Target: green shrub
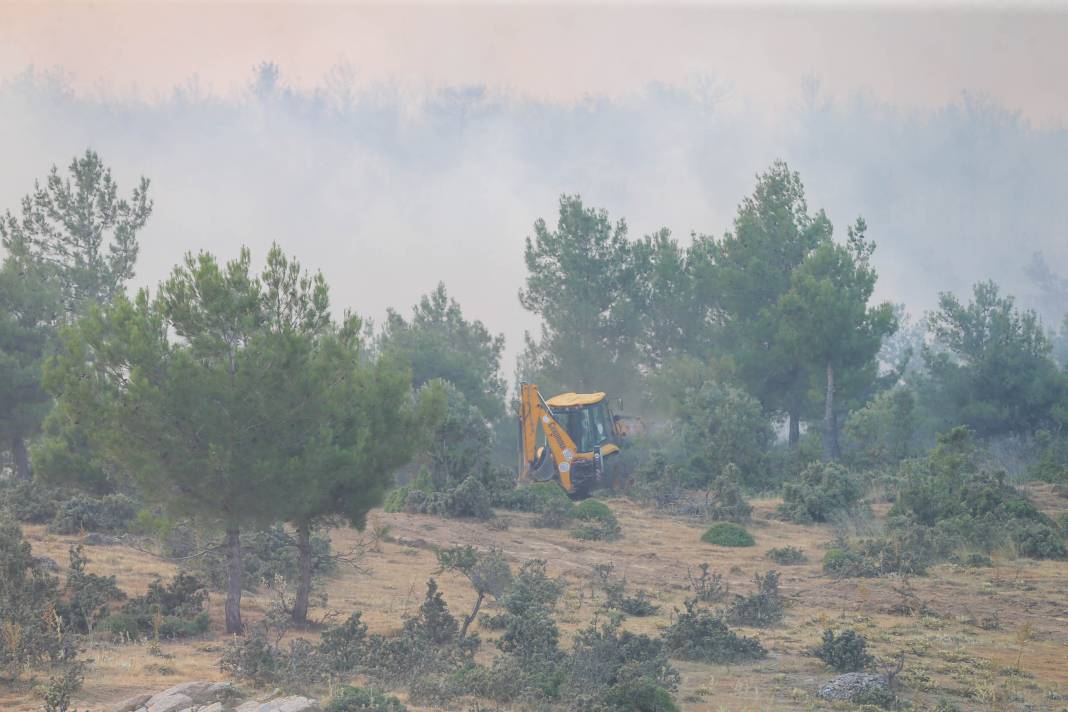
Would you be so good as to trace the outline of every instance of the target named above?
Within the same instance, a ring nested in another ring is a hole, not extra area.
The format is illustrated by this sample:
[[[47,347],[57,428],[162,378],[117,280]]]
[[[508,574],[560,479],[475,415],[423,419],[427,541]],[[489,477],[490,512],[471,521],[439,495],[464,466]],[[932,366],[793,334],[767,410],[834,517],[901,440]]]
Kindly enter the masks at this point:
[[[849,578],[853,577],[870,578],[891,574],[924,575],[932,557],[930,544],[926,539],[926,533],[921,529],[906,530],[893,528],[885,537],[860,540],[850,545],[829,549],[823,558],[822,564],[825,572],[838,578]]]
[[[171,639],[191,637],[205,634],[210,626],[210,617],[203,611],[208,594],[203,583],[193,575],[181,571],[166,585],[157,577],[149,586],[146,594],[129,600],[124,606],[121,613],[111,615],[103,624],[115,637],[131,639],[150,636]]]
[[[614,540],[620,538],[622,530],[610,508],[603,503],[592,499],[587,499],[575,506],[572,515],[579,523],[571,530],[571,534],[574,538],[584,540]]]
[[[12,678],[17,679],[25,668],[48,661],[59,662],[73,659],[78,651],[74,646],[74,636],[57,634],[52,613],[59,598],[58,582],[34,559],[29,543],[25,541],[18,525],[5,517],[0,517],[0,571],[4,572],[0,580],[0,611],[5,625],[18,632],[18,638],[14,645],[10,642],[0,645],[0,667]]]
[[[383,510],[387,513],[398,513],[405,510],[405,502],[410,490],[410,486],[406,486],[397,487],[390,491],[386,496],[383,503]]]
[[[599,701],[619,700],[622,690],[616,686],[631,688],[654,704],[659,696],[653,694],[652,686],[665,691],[676,689],[681,677],[668,661],[662,641],[645,635],[622,630],[619,621],[615,620],[599,626],[592,624],[577,634],[571,651],[563,665],[568,678],[561,697],[572,700],[571,709],[596,709]],[[640,705],[624,709],[643,709]]]
[[[600,587],[605,595],[604,608],[617,610],[628,615],[639,617],[653,615],[659,610],[659,606],[655,605],[645,591],[641,590],[634,594],[628,594],[626,578],[613,578],[614,564],[596,564],[594,568]]]
[[[767,557],[774,562],[781,565],[795,565],[805,563],[807,558],[802,550],[792,546],[787,546],[768,550]]]
[[[344,686],[330,699],[325,708],[326,712],[407,712],[407,708],[395,697],[385,695],[376,691],[350,686]]]
[[[748,596],[737,596],[726,612],[728,619],[731,623],[756,627],[765,627],[782,621],[784,604],[779,588],[779,574],[775,571],[770,571],[763,575],[755,574],[754,580],[757,590]]]
[[[107,618],[110,603],[126,598],[124,592],[119,589],[114,575],[104,576],[87,572],[86,567],[88,561],[82,545],[72,545],[69,550],[70,564],[63,592],[63,602],[57,607],[67,628],[82,633],[91,632],[98,622]]]
[[[698,602],[716,602],[725,598],[729,591],[729,585],[718,572],[711,572],[708,563],[703,563],[698,566],[699,573],[695,575],[691,568],[687,568],[688,587]]]
[[[1018,555],[1029,558],[1038,559],[1064,559],[1068,555],[1063,536],[1049,525],[1042,522],[1028,522],[1019,524],[1013,531],[1011,535]]]
[[[564,490],[554,482],[542,482],[517,487],[512,491],[506,504],[506,508],[518,511],[538,513],[544,512],[551,504],[565,504],[570,506],[571,502]]]
[[[547,501],[531,523],[533,527],[542,528],[560,529],[570,525],[574,514],[574,504],[565,497],[561,499],[554,499]]]
[[[44,699],[44,712],[70,712],[71,697],[82,687],[84,680],[84,671],[85,663],[79,662],[71,662],[64,665],[61,673],[51,677],[45,690]]]
[[[832,462],[813,462],[802,471],[798,482],[789,482],[784,485],[784,500],[779,509],[780,515],[792,522],[804,524],[815,522],[826,522],[837,513],[847,511],[855,505],[860,495],[859,489],[842,466]]]
[[[733,632],[721,618],[705,610],[698,608],[695,599],[685,601],[685,611],[676,613],[675,622],[664,632],[663,641],[669,655],[679,659],[725,664],[742,662],[764,658],[766,651],[757,639],[740,636]]]
[[[842,672],[855,672],[867,669],[874,663],[874,657],[866,652],[866,639],[854,630],[847,629],[838,634],[829,629],[824,631],[821,643],[813,651],[814,655],[837,671]]]
[[[59,504],[59,495],[57,491],[32,481],[17,480],[13,482],[0,485],[0,509],[6,512],[14,520],[27,523],[42,523],[51,521],[54,517]]]
[[[1061,558],[1065,556],[1064,533],[1056,529],[1050,519],[1040,512],[1027,496],[1008,483],[1004,472],[991,472],[984,469],[977,448],[969,431],[964,428],[957,428],[939,438],[938,444],[926,459],[903,462],[897,500],[891,511],[891,523],[921,531],[931,544],[929,553],[932,558],[945,558],[957,549],[974,548],[989,551],[1001,545],[1013,543],[1021,555],[1039,558]]]
[[[454,518],[473,518],[485,520],[491,518],[493,514],[489,492],[483,484],[473,476],[468,476],[457,486],[448,493],[448,501],[446,507],[447,515]]]
[[[124,532],[136,517],[138,508],[134,500],[121,493],[97,498],[86,495],[77,495],[63,502],[58,506],[49,528],[53,533],[69,535],[85,531],[94,532]]]
[[[366,655],[367,629],[360,612],[355,612],[341,625],[324,629],[316,652],[323,658],[323,664],[333,679],[342,679],[351,678],[358,670]]]
[[[645,678],[640,678],[624,681],[613,686],[604,694],[604,701],[608,708],[614,712],[678,712],[679,708],[672,698],[670,692],[652,681]]]
[[[738,481],[741,476],[737,468],[731,463],[726,466],[723,474],[715,479],[709,489],[707,515],[712,520],[739,522],[745,522],[749,520],[753,508],[745,499]]]
[[[731,522],[720,522],[710,527],[701,537],[702,542],[727,547],[749,547],[755,545],[755,541],[751,534],[739,525]]]

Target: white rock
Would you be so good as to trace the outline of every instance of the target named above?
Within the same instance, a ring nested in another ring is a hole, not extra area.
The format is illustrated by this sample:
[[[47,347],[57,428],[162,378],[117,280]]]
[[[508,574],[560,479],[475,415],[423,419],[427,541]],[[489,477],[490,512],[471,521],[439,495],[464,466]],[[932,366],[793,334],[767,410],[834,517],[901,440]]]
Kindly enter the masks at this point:
[[[111,707],[109,712],[135,712],[140,709],[145,707],[147,702],[153,696],[150,692],[145,694],[137,695],[129,698]]]
[[[190,696],[179,693],[158,698],[154,697],[147,708],[147,712],[184,712],[193,707],[194,702]]]

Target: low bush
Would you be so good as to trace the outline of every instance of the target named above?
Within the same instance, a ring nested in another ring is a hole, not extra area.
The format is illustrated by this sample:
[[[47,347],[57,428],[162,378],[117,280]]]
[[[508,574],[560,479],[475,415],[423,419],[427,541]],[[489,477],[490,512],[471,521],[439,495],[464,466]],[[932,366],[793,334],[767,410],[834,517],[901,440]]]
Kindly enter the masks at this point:
[[[607,710],[614,712],[678,712],[679,708],[668,690],[645,678],[640,678],[623,681],[608,689],[603,697]]]
[[[805,563],[807,558],[802,550],[792,546],[787,546],[769,549],[766,557],[775,563],[782,565],[795,565]]]
[[[27,523],[43,523],[51,521],[54,517],[59,504],[60,498],[57,491],[33,481],[18,480],[0,485],[0,510],[4,511],[15,521]]]
[[[891,574],[924,575],[932,557],[930,548],[923,538],[922,533],[918,536],[902,536],[903,532],[892,530],[886,537],[866,539],[829,549],[823,557],[822,565],[825,572],[838,578],[872,578]]]
[[[698,566],[699,573],[695,575],[692,569],[687,568],[688,587],[697,601],[702,602],[717,602],[725,598],[729,591],[729,585],[719,573],[710,571],[709,564],[703,563]]]
[[[117,637],[132,639],[150,636],[154,638],[173,639],[198,636],[206,633],[210,625],[210,618],[204,609],[208,594],[202,582],[194,576],[180,571],[167,585],[158,577],[149,586],[146,594],[131,599],[123,607],[120,613],[111,615],[104,623],[104,627]]]
[[[396,698],[376,691],[350,686],[344,686],[330,699],[325,708],[326,712],[407,712],[407,708]]]
[[[663,643],[668,654],[672,657],[685,660],[694,660],[722,664],[745,662],[765,657],[766,651],[757,639],[741,636],[731,631],[721,617],[698,607],[696,600],[690,599],[685,602],[685,611],[676,613],[675,620],[663,634]]]
[[[784,485],[783,502],[779,509],[780,515],[792,522],[804,524],[815,522],[826,522],[837,513],[847,511],[857,503],[860,493],[858,486],[853,481],[844,467],[832,462],[813,462],[803,469],[797,482],[789,482]]]
[[[727,619],[734,624],[756,627],[764,627],[776,624],[782,620],[784,613],[784,602],[779,589],[779,574],[775,571],[770,571],[763,575],[755,574],[754,581],[757,591],[746,596],[737,596],[727,610]]]
[[[394,500],[390,501],[391,508],[397,504],[395,500],[402,492],[405,493],[402,510],[411,514],[425,514],[453,518],[465,518],[488,519],[493,516],[490,493],[482,483],[473,476],[469,476],[447,491],[429,491],[412,487],[395,490]]]
[[[622,537],[622,530],[610,508],[602,502],[588,498],[575,506],[572,515],[578,524],[571,530],[571,535],[575,538],[583,540],[614,540]]]
[[[3,619],[0,630],[0,668],[8,679],[17,680],[25,668],[49,661],[55,663],[72,661],[78,652],[72,635],[62,635],[63,623],[56,613],[59,593],[58,581],[47,572],[33,556],[30,545],[23,537],[19,526],[5,517],[0,517],[0,569],[3,573],[0,583],[0,611]]]
[[[663,642],[645,635],[622,630],[617,620],[599,626],[592,624],[578,633],[564,666],[568,677],[562,697],[573,699],[572,708],[584,709],[595,708],[596,702],[619,698],[619,686],[637,685],[649,692],[648,688],[654,686],[666,692],[678,688],[680,676],[668,661]],[[641,709],[633,706],[625,709]],[[657,700],[655,693],[650,699]]]
[[[867,643],[865,638],[854,630],[848,628],[837,634],[829,629],[824,631],[821,643],[813,649],[812,653],[835,670],[841,672],[856,672],[870,668],[874,663],[874,657],[867,653],[866,648]]]
[[[736,522],[740,523],[748,521],[752,511],[752,507],[745,499],[738,481],[740,474],[734,464],[728,464],[725,469],[724,474],[714,479],[708,491],[707,515],[711,520]]]
[[[81,633],[91,633],[99,622],[107,618],[110,604],[125,599],[125,594],[117,585],[115,575],[103,576],[85,571],[88,561],[82,545],[72,545],[69,550],[69,567],[63,592],[63,599],[57,609],[62,617],[66,628]]]
[[[537,513],[544,512],[552,503],[572,504],[570,500],[562,488],[554,482],[541,482],[518,487],[511,491],[508,499],[504,506],[510,510]]]
[[[124,532],[136,518],[138,507],[134,500],[122,494],[107,495],[101,498],[97,498],[82,494],[64,501],[59,505],[48,529],[54,533],[69,535],[84,532],[102,532],[115,533]]]
[[[970,432],[965,428],[957,428],[939,438],[938,444],[926,458],[904,462],[899,475],[900,483],[896,502],[891,511],[891,522],[923,532],[932,545],[930,552],[931,558],[947,558],[954,550],[978,548],[986,552],[1006,544],[1014,544],[1021,555],[1037,558],[1061,558],[1065,557],[1064,535],[1047,516],[1041,513],[1029,498],[1006,481],[1005,473],[986,470]]]
[[[1062,534],[1044,522],[1025,522],[1017,525],[1011,533],[1011,537],[1017,554],[1024,557],[1035,559],[1064,559],[1068,554]]]
[[[730,547],[749,547],[755,545],[755,541],[751,534],[739,525],[731,522],[719,522],[708,529],[701,537],[701,541],[719,546]]]
[[[637,617],[642,617],[655,614],[660,608],[652,602],[647,592],[640,590],[634,594],[627,593],[627,578],[616,578],[612,576],[614,568],[613,563],[595,565],[594,570],[598,580],[598,584],[605,596],[604,607]]]
[[[543,507],[532,521],[532,526],[539,528],[561,529],[571,524],[574,511],[574,506],[570,500],[566,498],[560,499],[553,499],[545,502]]]

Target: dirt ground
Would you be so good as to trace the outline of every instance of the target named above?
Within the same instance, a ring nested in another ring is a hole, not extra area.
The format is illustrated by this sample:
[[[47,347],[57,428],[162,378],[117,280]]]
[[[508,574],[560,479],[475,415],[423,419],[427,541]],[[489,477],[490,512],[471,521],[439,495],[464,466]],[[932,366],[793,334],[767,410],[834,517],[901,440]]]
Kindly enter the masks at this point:
[[[593,564],[612,562],[632,590],[646,589],[661,608],[655,616],[626,619],[626,628],[655,635],[668,625],[687,594],[687,570],[705,561],[729,580],[732,592],[750,592],[754,574],[777,568],[781,573],[781,586],[789,605],[784,623],[777,628],[741,631],[758,637],[769,651],[767,659],[753,664],[726,666],[676,662],[683,679],[678,695],[683,710],[735,711],[835,709],[812,696],[816,688],[834,674],[807,653],[826,627],[853,627],[866,635],[875,655],[888,659],[905,652],[904,670],[898,677],[901,695],[918,710],[930,709],[944,696],[964,710],[1068,710],[1068,562],[1037,562],[996,555],[992,569],[940,565],[923,578],[836,581],[822,574],[819,561],[834,535],[831,527],[787,524],[772,517],[778,500],[754,500],[754,548],[731,549],[700,543],[701,523],[652,513],[626,499],[608,500],[620,521],[625,537],[616,542],[581,542],[564,532],[530,527],[531,514],[500,513],[510,526],[500,531],[481,523],[376,512],[369,527],[386,534],[362,560],[362,572],[345,567],[327,583],[327,605],[312,612],[314,618],[360,611],[372,632],[388,632],[420,604],[427,578],[436,574],[435,547],[459,544],[500,547],[515,566],[530,558],[546,559],[551,572],[568,583],[559,617],[565,637],[590,621],[602,600],[593,584]],[[216,664],[227,642],[222,632],[222,594],[212,594],[213,635],[203,640],[163,644],[163,656],[150,655],[147,645],[94,643],[84,656],[93,661],[76,709],[97,712],[126,697],[192,679],[225,679]],[[87,547],[92,572],[115,574],[121,587],[132,595],[142,593],[156,574],[169,577],[176,566],[130,547]],[[35,553],[66,564],[68,546],[78,538],[57,536],[33,526],[24,528]],[[30,682],[13,689],[0,688],[0,710],[19,712],[42,709]],[[447,574],[436,577],[454,614],[468,610],[474,599],[464,579]],[[779,566],[765,559],[766,550],[790,544],[806,552],[808,564]],[[1068,502],[1046,486],[1031,489],[1037,503],[1052,513],[1068,510]],[[252,622],[271,605],[264,593],[246,596],[242,612]],[[343,552],[358,544],[361,534],[342,529],[331,532],[334,549]],[[492,650],[493,632],[481,631],[484,649]]]

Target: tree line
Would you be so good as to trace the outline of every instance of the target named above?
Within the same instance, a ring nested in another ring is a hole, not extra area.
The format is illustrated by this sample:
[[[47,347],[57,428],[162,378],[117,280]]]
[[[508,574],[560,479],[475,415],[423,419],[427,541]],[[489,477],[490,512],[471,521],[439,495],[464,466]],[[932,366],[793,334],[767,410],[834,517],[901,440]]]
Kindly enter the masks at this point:
[[[248,249],[226,262],[209,253],[189,254],[157,288],[132,291],[140,236],[154,209],[147,179],[124,197],[98,154],[88,150],[63,174],[56,168],[0,222],[4,259],[0,274],[0,430],[15,475],[102,493],[126,488],[175,515],[197,514],[222,530],[228,559],[227,632],[241,632],[241,531],[286,521],[296,531],[301,575],[292,617],[306,620],[311,582],[311,533],[337,520],[359,528],[413,459],[444,483],[512,460],[514,431],[502,363],[504,339],[465,315],[442,284],[420,299],[408,317],[392,310],[377,330],[349,311],[334,312],[326,280],[272,246],[259,273]],[[872,301],[877,279],[867,224],[858,217],[838,241],[826,213],[808,208],[801,177],[780,160],[759,176],[752,194],[742,199],[731,228],[720,236],[696,234],[680,242],[666,229],[632,240],[626,223],[565,194],[554,226],[539,218],[523,250],[528,273],[518,301],[542,320],[540,333],[526,336],[515,377],[539,382],[544,390],[603,390],[665,416],[670,425],[658,448],[678,442],[698,483],[729,471],[751,488],[780,484],[797,468],[782,467],[772,476],[767,453],[777,448],[773,425],[782,423],[787,456],[859,462],[901,460],[954,425],[967,425],[983,438],[1031,437],[1049,474],[1068,470],[1068,376],[1054,355],[1068,328],[1057,334],[990,282],[978,284],[969,304],[948,293],[921,324],[911,324],[900,307]]]

